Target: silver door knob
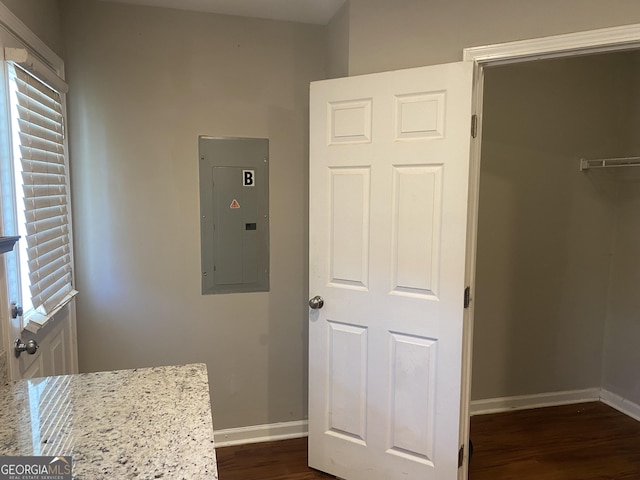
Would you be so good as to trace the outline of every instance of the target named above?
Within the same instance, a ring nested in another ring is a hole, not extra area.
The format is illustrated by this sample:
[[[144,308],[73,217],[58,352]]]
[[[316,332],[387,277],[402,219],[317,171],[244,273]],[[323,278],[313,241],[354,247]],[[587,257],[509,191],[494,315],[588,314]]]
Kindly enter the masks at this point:
[[[324,301],[322,297],[320,296],[315,296],[309,300],[309,307],[312,309],[320,309],[324,306]]]
[[[21,353],[25,351],[31,355],[35,354],[39,347],[38,343],[32,339],[27,341],[27,344],[23,343],[21,339],[16,339],[15,344],[14,351],[16,358],[20,356]]]

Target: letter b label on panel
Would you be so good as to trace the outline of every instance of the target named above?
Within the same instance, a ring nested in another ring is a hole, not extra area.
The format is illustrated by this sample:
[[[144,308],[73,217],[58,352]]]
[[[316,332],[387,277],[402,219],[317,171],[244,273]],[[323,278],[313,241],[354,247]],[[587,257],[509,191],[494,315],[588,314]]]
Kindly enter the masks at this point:
[[[251,187],[255,186],[255,170],[243,170],[242,175],[243,173],[243,186],[247,187]]]

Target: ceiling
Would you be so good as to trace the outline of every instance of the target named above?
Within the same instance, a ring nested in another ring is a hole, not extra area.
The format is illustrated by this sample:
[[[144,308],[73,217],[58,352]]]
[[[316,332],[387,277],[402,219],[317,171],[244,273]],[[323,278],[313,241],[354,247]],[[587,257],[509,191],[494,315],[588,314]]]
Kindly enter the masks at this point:
[[[103,0],[113,2],[149,6],[171,8],[185,10],[252,17],[326,25],[336,12],[343,4],[345,0]]]

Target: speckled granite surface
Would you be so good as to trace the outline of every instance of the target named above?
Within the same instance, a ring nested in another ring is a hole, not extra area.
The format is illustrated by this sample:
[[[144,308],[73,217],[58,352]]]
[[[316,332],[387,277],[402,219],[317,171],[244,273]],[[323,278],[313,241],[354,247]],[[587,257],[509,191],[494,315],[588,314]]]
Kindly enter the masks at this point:
[[[11,383],[0,391],[0,455],[71,455],[73,459],[73,478],[80,480],[114,479],[121,480],[132,478],[142,480],[159,478],[192,480],[217,479],[217,472],[206,365],[201,364],[150,368],[42,378]]]
[[[5,351],[1,351],[0,354],[0,390],[2,390],[9,377],[8,370],[7,355]]]

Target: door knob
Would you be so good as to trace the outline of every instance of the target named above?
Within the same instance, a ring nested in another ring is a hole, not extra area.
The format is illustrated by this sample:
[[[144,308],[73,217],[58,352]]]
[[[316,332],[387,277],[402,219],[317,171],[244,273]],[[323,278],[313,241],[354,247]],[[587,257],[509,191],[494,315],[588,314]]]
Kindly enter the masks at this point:
[[[309,300],[309,307],[312,309],[320,309],[324,306],[324,301],[322,297],[320,296],[315,296]]]
[[[17,359],[23,351],[27,351],[26,352],[31,355],[35,354],[39,347],[38,343],[32,339],[27,341],[27,344],[23,343],[21,339],[17,339],[15,342],[14,352]]]

